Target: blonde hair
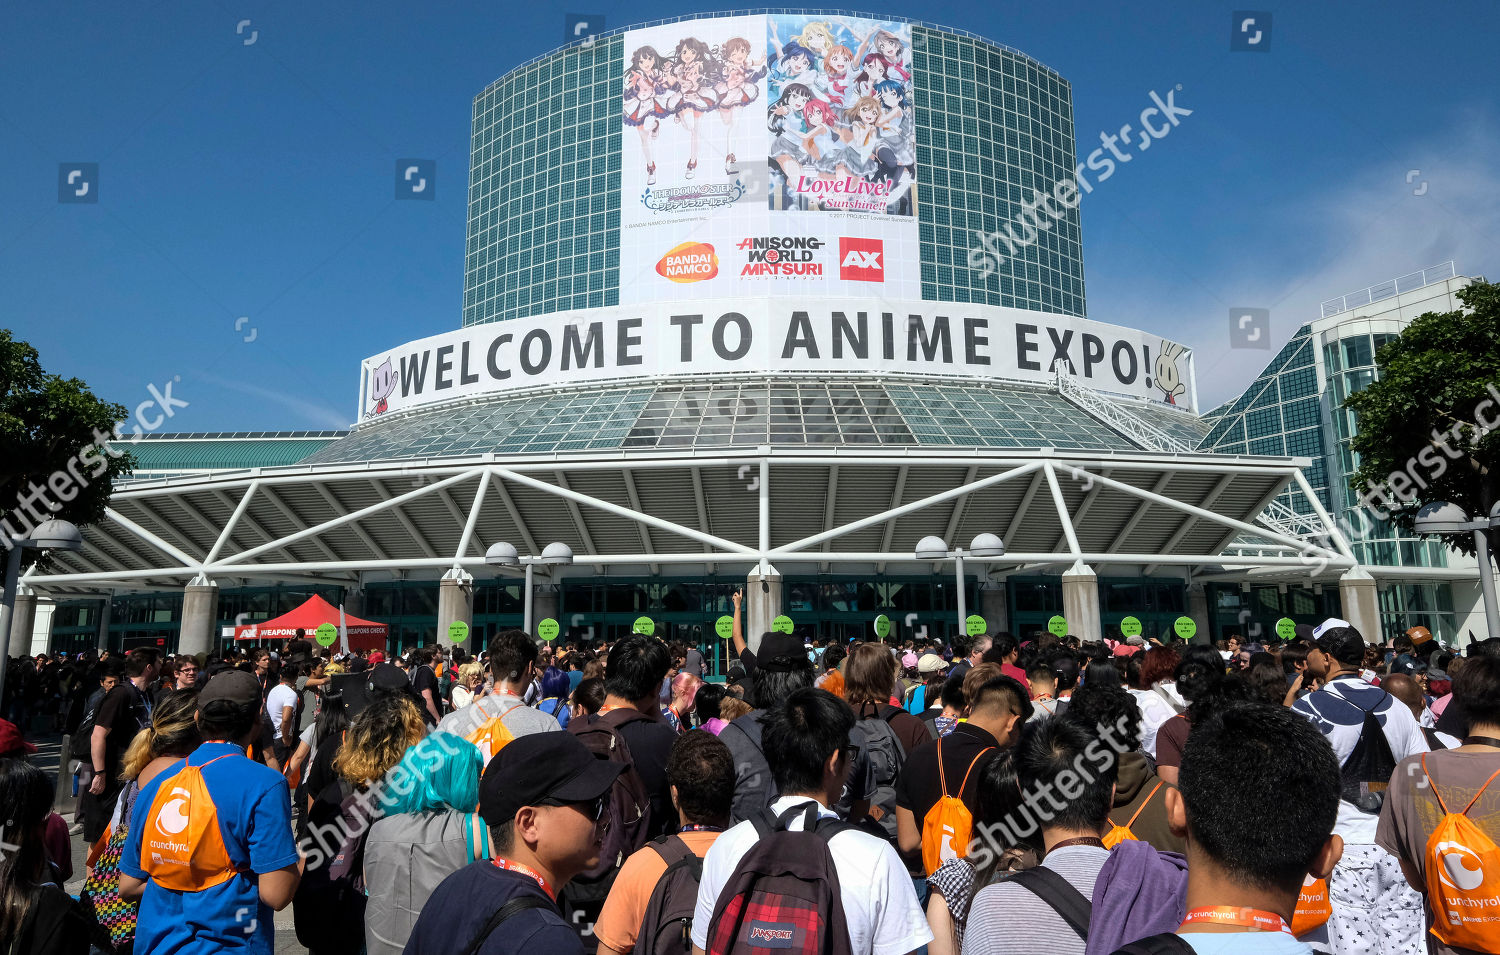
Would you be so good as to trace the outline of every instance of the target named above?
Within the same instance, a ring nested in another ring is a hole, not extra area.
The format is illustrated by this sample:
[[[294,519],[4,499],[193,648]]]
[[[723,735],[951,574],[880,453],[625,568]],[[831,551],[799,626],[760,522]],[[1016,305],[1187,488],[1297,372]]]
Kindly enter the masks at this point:
[[[136,779],[151,761],[162,756],[184,757],[192,753],[203,741],[196,722],[197,690],[172,690],[154,707],[151,726],[139,731],[133,739],[122,761],[121,780],[126,781]]]
[[[380,693],[352,722],[333,765],[336,772],[352,785],[363,787],[380,778],[400,761],[409,747],[420,741],[426,734],[426,725],[416,707],[407,697]]]
[[[816,53],[818,52],[808,40],[811,35],[820,35],[826,39],[830,49],[838,43],[833,33],[831,21],[813,21],[804,25],[800,33],[790,38],[793,41]]]
[[[459,680],[461,685],[467,685],[472,679],[477,678],[482,682],[484,673],[482,665],[476,661],[470,661],[459,666],[458,671]]]
[[[720,702],[719,718],[726,722],[732,722],[739,717],[751,712],[753,708],[750,704],[739,698],[726,695]]]

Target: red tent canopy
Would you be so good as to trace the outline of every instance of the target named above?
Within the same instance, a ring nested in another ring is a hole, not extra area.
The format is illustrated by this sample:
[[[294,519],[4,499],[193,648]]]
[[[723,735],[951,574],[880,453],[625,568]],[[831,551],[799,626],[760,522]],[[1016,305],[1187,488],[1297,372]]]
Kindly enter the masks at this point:
[[[255,641],[276,640],[288,640],[294,638],[298,629],[304,630],[306,639],[313,640],[316,629],[323,624],[339,625],[339,611],[320,596],[314,594],[302,605],[279,617],[256,624],[235,626],[234,639]],[[385,624],[361,619],[345,613],[345,624],[350,649],[385,650],[389,627]]]

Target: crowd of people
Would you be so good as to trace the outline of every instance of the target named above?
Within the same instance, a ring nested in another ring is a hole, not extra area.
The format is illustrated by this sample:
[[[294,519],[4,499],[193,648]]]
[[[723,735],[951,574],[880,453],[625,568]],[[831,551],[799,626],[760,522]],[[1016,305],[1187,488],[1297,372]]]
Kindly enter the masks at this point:
[[[1500,950],[1500,637],[1452,654],[1419,627],[1382,648],[1336,618],[1287,640],[1230,638],[1221,646],[1155,640],[1091,641],[1048,635],[822,643],[775,632],[747,644],[736,594],[729,679],[706,683],[703,650],[638,634],[610,642],[543,644],[519,629],[498,633],[476,658],[455,647],[420,647],[403,656],[332,654],[303,639],[269,650],[162,659],[155,651],[24,661],[7,712],[25,726],[54,718],[71,740],[78,808],[72,827],[52,810],[54,790],[14,723],[0,721],[0,803],[6,810],[0,877],[0,946],[17,953],[274,951],[274,913],[291,906],[298,941],[314,955],[817,951],[837,955],[1168,952],[1470,953]],[[71,833],[90,845],[83,892],[70,896]]]

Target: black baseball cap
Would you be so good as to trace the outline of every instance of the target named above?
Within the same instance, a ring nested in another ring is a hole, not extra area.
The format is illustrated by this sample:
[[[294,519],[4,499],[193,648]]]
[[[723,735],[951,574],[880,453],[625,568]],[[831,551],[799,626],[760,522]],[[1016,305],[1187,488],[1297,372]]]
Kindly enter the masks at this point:
[[[801,639],[789,634],[777,632],[765,632],[762,637],[759,647],[754,651],[758,667],[767,670],[793,670],[812,665],[808,658],[808,651]]]
[[[1335,659],[1343,666],[1359,666],[1364,658],[1366,643],[1360,632],[1354,626],[1334,626],[1323,630],[1318,636],[1316,644],[1318,648]]]
[[[221,672],[209,679],[197,698],[198,709],[205,709],[212,703],[223,701],[231,703],[240,708],[246,708],[260,705],[262,701],[260,683],[253,674],[237,669],[230,669]]]
[[[507,825],[521,808],[546,802],[567,803],[592,802],[607,793],[627,764],[597,758],[577,737],[565,732],[544,732],[519,737],[509,743],[491,759],[481,779],[478,811],[488,826]]]

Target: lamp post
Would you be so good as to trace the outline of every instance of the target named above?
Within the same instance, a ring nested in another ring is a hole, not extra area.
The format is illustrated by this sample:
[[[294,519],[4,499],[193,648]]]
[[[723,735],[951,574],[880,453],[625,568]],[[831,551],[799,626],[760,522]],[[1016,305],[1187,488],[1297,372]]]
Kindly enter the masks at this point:
[[[82,533],[73,523],[54,518],[37,525],[32,531],[30,537],[16,537],[11,540],[5,573],[3,597],[0,597],[0,698],[3,698],[4,686],[9,657],[11,627],[22,558],[23,549],[79,551],[83,544]]]
[[[955,563],[958,592],[957,600],[958,618],[958,632],[963,635],[966,631],[966,601],[963,563],[965,556],[982,559],[992,559],[1004,556],[1005,550],[1003,542],[997,535],[982,533],[974,538],[967,553],[961,547],[950,552],[945,541],[938,536],[926,536],[918,542],[915,552],[916,559],[934,561],[953,559]]]
[[[1493,507],[1488,518],[1474,520],[1458,505],[1448,502],[1435,502],[1422,506],[1415,518],[1415,530],[1420,535],[1449,534],[1467,530],[1473,532],[1486,620],[1487,636],[1500,635],[1500,606],[1498,606],[1494,580],[1494,566],[1491,560],[1488,533],[1490,529],[1500,525],[1500,502]]]
[[[488,548],[485,555],[485,564],[496,567],[524,567],[525,577],[523,603],[523,628],[528,634],[532,634],[533,596],[532,591],[533,569],[536,564],[559,566],[571,565],[575,559],[571,547],[565,543],[554,542],[547,545],[540,556],[521,556],[513,545],[506,542],[497,542]]]

